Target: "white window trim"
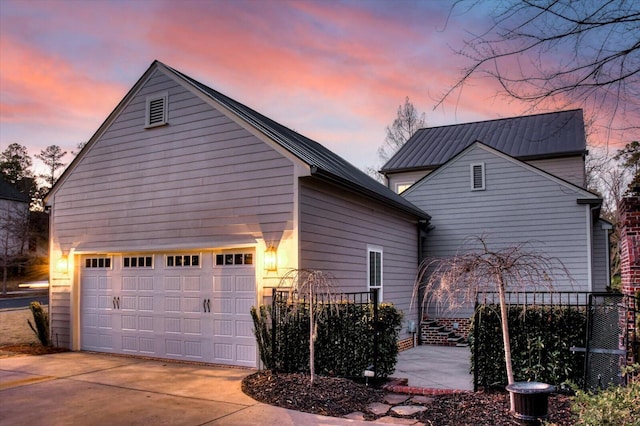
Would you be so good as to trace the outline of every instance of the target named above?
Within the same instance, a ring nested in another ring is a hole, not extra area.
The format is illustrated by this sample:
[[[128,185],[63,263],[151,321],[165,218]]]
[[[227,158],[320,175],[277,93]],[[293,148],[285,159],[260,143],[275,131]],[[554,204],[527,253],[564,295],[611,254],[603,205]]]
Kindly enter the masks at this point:
[[[384,260],[383,248],[379,246],[367,245],[366,263],[367,265],[367,290],[369,291],[373,288],[379,289],[378,294],[380,303],[383,300],[384,276],[384,270],[383,266],[384,264]],[[371,286],[370,278],[371,276],[371,268],[370,253],[380,253],[380,282],[379,286]]]
[[[146,99],[145,124],[145,129],[153,128],[166,125],[168,124],[168,92],[164,92],[147,96]],[[150,124],[150,104],[154,101],[162,98],[164,107],[163,112],[163,118],[162,122]]]
[[[415,183],[414,181],[400,181],[402,182],[397,182],[394,184],[396,193],[400,194],[405,191]],[[406,188],[404,190],[400,191],[400,187],[402,186],[406,186]]]
[[[485,162],[479,163],[470,163],[470,189],[473,191],[481,191],[486,189],[486,188]],[[480,165],[481,171],[481,177],[482,183],[481,187],[475,187],[475,179],[474,168]]]

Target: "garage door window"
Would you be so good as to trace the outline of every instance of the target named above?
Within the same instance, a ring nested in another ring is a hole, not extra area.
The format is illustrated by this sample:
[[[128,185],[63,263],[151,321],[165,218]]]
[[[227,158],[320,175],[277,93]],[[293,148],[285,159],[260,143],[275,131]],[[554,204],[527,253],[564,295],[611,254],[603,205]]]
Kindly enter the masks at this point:
[[[200,267],[200,255],[166,255],[166,266],[170,268],[173,267]]]
[[[153,268],[153,256],[128,256],[123,258],[123,268]]]
[[[231,265],[253,265],[253,253],[225,253],[223,254],[215,254],[215,262],[216,266]]]
[[[106,269],[111,268],[111,257],[94,257],[90,258],[86,258],[85,261],[85,265],[84,263],[85,268],[102,268]]]

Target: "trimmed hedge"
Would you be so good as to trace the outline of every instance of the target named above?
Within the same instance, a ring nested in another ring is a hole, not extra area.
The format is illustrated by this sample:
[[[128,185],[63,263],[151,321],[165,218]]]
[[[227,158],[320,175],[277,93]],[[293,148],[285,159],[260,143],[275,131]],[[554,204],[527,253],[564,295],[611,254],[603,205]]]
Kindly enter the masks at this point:
[[[317,336],[315,346],[315,370],[317,374],[342,377],[362,377],[364,370],[374,364],[374,347],[376,327],[373,323],[373,306],[348,303],[316,305],[314,312],[317,324]],[[292,305],[280,306],[276,331],[276,355],[272,354],[272,307],[262,305],[257,309],[253,306],[251,313],[254,323],[254,330],[259,348],[261,359],[266,368],[283,372],[309,372],[309,304],[300,304],[294,309]],[[402,314],[391,304],[381,304],[378,308],[378,344],[376,368],[376,377],[388,377],[395,369],[398,352],[397,340],[402,318]]]
[[[577,307],[535,306],[508,307],[508,317],[513,368],[515,381],[538,381],[559,385],[570,382],[580,385],[583,381],[584,354],[571,352],[569,347],[585,347],[586,309]],[[472,346],[477,343],[477,351],[472,350],[471,360],[472,372],[475,368],[475,351],[478,354],[477,366],[478,384],[486,387],[507,385],[507,380],[499,305],[481,305],[476,312],[469,337]]]

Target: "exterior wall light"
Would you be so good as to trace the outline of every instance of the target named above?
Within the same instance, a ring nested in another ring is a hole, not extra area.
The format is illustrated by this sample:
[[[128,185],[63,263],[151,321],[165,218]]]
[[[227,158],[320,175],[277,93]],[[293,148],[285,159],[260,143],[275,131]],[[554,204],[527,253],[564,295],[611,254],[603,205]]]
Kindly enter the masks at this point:
[[[264,254],[264,269],[267,271],[277,271],[277,249],[271,244],[267,249]]]
[[[60,273],[65,273],[65,275],[68,271],[68,256],[64,255],[59,259],[57,260],[56,265],[56,271]]]

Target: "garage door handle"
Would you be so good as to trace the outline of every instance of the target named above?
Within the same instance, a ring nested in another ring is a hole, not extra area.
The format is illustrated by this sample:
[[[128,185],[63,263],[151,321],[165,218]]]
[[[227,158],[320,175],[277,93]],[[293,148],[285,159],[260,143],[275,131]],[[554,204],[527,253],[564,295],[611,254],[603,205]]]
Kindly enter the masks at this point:
[[[203,309],[205,313],[210,312],[211,312],[210,305],[210,299],[204,299],[203,302]]]
[[[118,297],[117,296],[116,301],[117,308],[119,311],[120,307],[120,298]]]
[[[116,308],[116,297],[113,297],[113,302],[112,300],[113,306],[114,311]]]
[[[209,314],[211,311],[210,299],[207,299],[207,307]]]

